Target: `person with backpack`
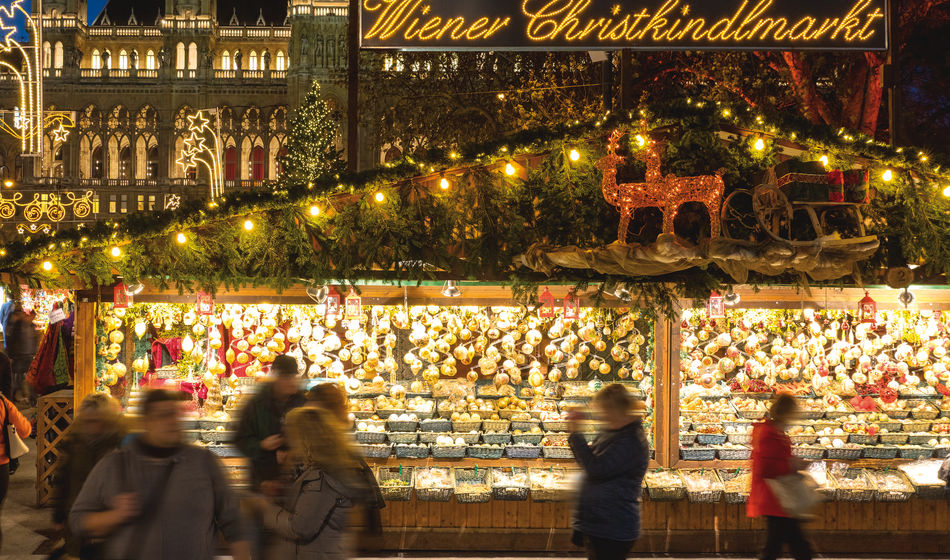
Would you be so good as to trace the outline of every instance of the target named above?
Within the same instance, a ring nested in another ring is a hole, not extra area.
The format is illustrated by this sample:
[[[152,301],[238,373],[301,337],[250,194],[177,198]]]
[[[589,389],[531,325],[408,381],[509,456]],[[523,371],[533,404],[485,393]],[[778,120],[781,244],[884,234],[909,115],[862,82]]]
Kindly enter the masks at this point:
[[[15,459],[11,460],[10,453],[10,437],[8,426],[12,426],[19,438],[27,438],[33,429],[30,422],[5,395],[0,394],[0,427],[2,427],[4,444],[0,450],[0,513],[9,487],[10,476],[18,463]],[[0,550],[2,548],[3,535],[0,527]]]

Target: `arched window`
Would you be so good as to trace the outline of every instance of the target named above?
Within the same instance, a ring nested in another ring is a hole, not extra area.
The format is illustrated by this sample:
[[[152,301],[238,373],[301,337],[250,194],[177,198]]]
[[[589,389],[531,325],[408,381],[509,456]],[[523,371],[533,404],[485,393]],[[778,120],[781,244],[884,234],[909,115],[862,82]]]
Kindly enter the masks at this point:
[[[258,59],[258,55],[256,51],[252,50],[249,56],[249,70],[259,70]]]
[[[237,150],[235,146],[230,146],[225,150],[224,159],[224,172],[226,181],[233,181],[237,179],[237,162],[238,158],[237,154]]]
[[[176,47],[176,69],[180,70],[185,69],[186,65],[186,49],[184,43],[178,43]]]
[[[282,175],[284,171],[284,159],[288,151],[286,147],[282,146],[279,151],[277,155],[276,162],[276,167],[278,176]]]
[[[54,150],[52,172],[54,177],[63,177],[63,164],[64,158],[63,147],[61,143],[60,145],[56,146]]]
[[[283,71],[287,69],[287,61],[285,53],[281,50],[279,50],[276,55],[275,62],[275,69],[279,71]]]
[[[52,55],[52,50],[51,46],[49,42],[43,42],[43,67],[47,68],[51,67]]]
[[[198,51],[196,43],[192,42],[189,46],[188,51],[188,69],[192,70],[197,69],[198,59]]]
[[[121,49],[119,55],[118,67],[122,70],[126,70],[129,69],[129,57],[127,52],[125,49]]]
[[[97,70],[102,68],[102,64],[100,52],[98,49],[94,49],[92,53],[92,68]]]
[[[119,178],[124,179],[130,179],[132,175],[132,152],[130,146],[126,146],[121,149],[119,156]]]
[[[157,178],[159,169],[159,162],[158,147],[154,146],[148,150],[147,157],[147,179],[153,179]]]
[[[102,178],[104,173],[103,150],[101,145],[94,148],[92,152],[91,161],[92,164],[91,173],[92,178]]]
[[[251,155],[251,178],[255,181],[261,181],[265,179],[265,158],[266,156],[264,148],[260,146],[257,146],[253,148]]]
[[[146,69],[151,70],[156,70],[156,59],[155,52],[151,49],[147,51],[146,58]]]
[[[62,42],[57,41],[54,48],[54,54],[53,63],[55,68],[63,68],[64,60],[64,50]]]
[[[224,70],[231,70],[231,53],[227,50],[223,50],[221,57],[221,68]]]

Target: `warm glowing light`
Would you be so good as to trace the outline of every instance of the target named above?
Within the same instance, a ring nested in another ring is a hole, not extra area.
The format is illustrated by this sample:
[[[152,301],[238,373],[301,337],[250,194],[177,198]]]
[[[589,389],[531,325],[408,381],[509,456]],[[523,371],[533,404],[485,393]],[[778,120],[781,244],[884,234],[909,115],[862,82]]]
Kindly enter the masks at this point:
[[[448,178],[442,177],[439,184],[441,189],[445,190],[449,189],[450,185]]]
[[[46,271],[50,271],[52,268],[52,263],[49,261],[43,261],[42,266],[42,268]]]
[[[569,153],[569,158],[570,160],[575,162],[579,160],[580,158],[580,153],[575,149],[571,149]]]
[[[948,186],[944,188],[942,192],[945,197],[950,197],[950,185],[948,185]]]
[[[246,231],[252,231],[254,227],[254,222],[249,219],[248,219],[244,221],[243,226]]]
[[[458,153],[454,151],[450,153],[449,156],[452,159],[457,159],[460,157]]]
[[[385,196],[383,192],[377,192],[374,197],[376,201],[376,202],[381,203],[385,201]]]
[[[827,155],[822,155],[819,159],[819,160],[823,165],[823,166],[827,167],[829,163],[829,159]]]
[[[646,140],[643,136],[639,134],[635,136],[635,140],[638,146],[642,147],[646,145]]]
[[[182,150],[176,162],[184,173],[197,168],[198,163],[204,164],[210,175],[210,195],[212,199],[222,194],[224,186],[221,161],[219,155],[221,151],[221,142],[217,133],[217,129],[205,115],[203,111],[199,110],[194,114],[187,116],[189,135],[184,138]],[[212,145],[208,145],[206,141],[209,136],[212,140]]]
[[[765,148],[765,143],[763,139],[761,138],[757,138],[754,143],[753,146],[756,151],[763,151]]]
[[[311,215],[314,216],[318,216],[320,213],[320,209],[317,205],[312,205],[309,210]]]
[[[6,256],[7,252],[6,249],[0,249],[0,256]]]
[[[497,97],[500,100],[504,100],[505,98],[505,94],[503,93],[499,93],[498,92]]]
[[[723,117],[730,117],[731,115],[731,111],[728,109],[723,109],[722,113]]]
[[[114,258],[119,258],[122,254],[121,248],[117,246],[113,246],[110,251],[111,256]]]
[[[10,179],[6,179],[3,183],[4,187],[9,188],[13,187],[14,185],[14,181]]]
[[[183,244],[187,242],[187,238],[185,234],[183,232],[179,232],[176,237],[176,241],[180,244]]]
[[[891,170],[887,169],[882,173],[882,177],[883,181],[888,182],[892,180],[893,178],[893,174]]]
[[[515,168],[511,163],[507,163],[505,167],[505,173],[509,176],[510,176],[514,175],[516,171]]]

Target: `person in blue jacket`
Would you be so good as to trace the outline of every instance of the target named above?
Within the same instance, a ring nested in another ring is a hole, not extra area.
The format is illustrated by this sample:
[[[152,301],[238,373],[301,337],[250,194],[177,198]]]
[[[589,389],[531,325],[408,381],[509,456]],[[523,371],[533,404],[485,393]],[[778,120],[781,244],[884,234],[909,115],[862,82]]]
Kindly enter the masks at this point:
[[[590,445],[579,431],[582,414],[576,411],[569,414],[570,430],[569,443],[578,464],[582,467],[584,474],[573,519],[574,545],[585,547],[589,560],[624,560],[640,535],[640,508],[642,485],[649,459],[649,446],[642,424],[642,419],[645,409],[644,403],[631,395],[623,385],[613,384],[605,387],[595,395],[592,403],[595,415],[604,425],[604,429]]]

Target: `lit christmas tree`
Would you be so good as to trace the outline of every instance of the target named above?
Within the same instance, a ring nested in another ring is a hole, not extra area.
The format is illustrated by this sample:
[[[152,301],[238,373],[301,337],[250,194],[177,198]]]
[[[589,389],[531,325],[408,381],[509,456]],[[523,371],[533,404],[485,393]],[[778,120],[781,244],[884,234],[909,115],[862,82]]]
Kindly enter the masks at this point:
[[[320,84],[315,81],[300,107],[299,106],[291,120],[285,154],[280,160],[283,171],[279,179],[280,186],[285,186],[306,184],[328,174],[342,169],[342,151],[337,149],[336,142],[339,127],[328,104],[321,96]]]

